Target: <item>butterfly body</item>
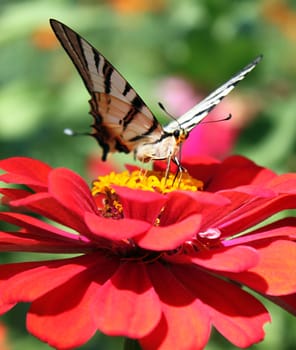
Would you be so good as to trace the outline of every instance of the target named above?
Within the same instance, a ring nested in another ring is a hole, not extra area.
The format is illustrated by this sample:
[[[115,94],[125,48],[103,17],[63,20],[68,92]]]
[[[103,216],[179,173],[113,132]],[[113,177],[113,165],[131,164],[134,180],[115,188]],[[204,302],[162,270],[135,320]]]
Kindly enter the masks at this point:
[[[178,157],[180,146],[187,137],[192,129],[201,122],[214,107],[254,68],[261,59],[259,56],[194,107],[184,114],[163,127],[133,88],[111,64],[111,63],[90,44],[77,33],[62,23],[52,19],[50,23],[55,34],[76,67],[91,97],[90,102],[90,113],[94,119],[92,126],[94,130],[89,134],[97,140],[103,151],[102,157],[105,161],[109,152],[122,152],[126,153],[133,152],[136,158],[143,162],[154,160],[166,159],[169,163],[172,159],[180,167]]]
[[[139,144],[135,150],[135,157],[139,160],[143,162],[147,162],[151,160],[162,160],[166,159],[173,158],[178,155],[180,142],[178,137],[173,134],[164,132],[160,138],[154,142],[146,142]]]

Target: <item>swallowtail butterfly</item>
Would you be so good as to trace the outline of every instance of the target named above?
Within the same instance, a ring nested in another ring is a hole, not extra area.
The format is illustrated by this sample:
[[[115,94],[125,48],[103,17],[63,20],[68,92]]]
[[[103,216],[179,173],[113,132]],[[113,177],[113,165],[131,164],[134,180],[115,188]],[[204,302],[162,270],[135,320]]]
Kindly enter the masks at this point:
[[[190,131],[205,118],[208,114],[249,72],[253,70],[263,56],[259,56],[232,77],[186,113],[163,127],[131,86],[103,55],[96,50],[91,44],[70,28],[58,21],[51,19],[50,23],[55,34],[63,47],[70,57],[79,73],[91,97],[90,102],[90,113],[94,119],[92,136],[97,140],[103,150],[102,159],[105,160],[109,152],[134,152],[135,157],[144,163],[150,160],[167,160],[169,165],[172,159],[178,166],[179,170],[182,169],[178,157],[181,143],[187,138]]]

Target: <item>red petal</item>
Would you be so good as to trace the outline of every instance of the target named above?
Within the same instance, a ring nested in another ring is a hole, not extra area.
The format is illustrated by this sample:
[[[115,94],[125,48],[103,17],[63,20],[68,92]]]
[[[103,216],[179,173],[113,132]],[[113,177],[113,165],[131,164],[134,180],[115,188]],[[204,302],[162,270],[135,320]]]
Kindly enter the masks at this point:
[[[0,230],[0,251],[7,252],[32,252],[55,253],[79,253],[93,251],[93,246],[85,244],[85,245],[79,243],[79,241],[75,242],[75,241],[69,242],[53,239],[49,241],[45,239],[36,238],[32,238],[26,237],[27,232],[22,231],[20,232],[11,233],[1,232]]]
[[[53,241],[57,239],[63,241],[69,242],[69,240],[74,241],[81,241],[81,237],[78,238],[77,236],[62,230],[45,222],[33,217],[19,213],[7,212],[0,213],[0,217],[3,221],[8,222],[15,225],[27,230],[27,235],[30,234],[30,237],[34,236],[34,238],[47,239],[48,241],[53,240]]]
[[[258,265],[247,272],[243,272],[236,275],[227,272],[227,276],[239,282],[244,284],[261,293],[272,295],[282,295],[294,293],[296,292],[296,271],[295,267],[296,255],[296,243],[289,241],[276,239],[273,241],[269,239],[248,243],[257,249],[260,255],[260,260]]]
[[[54,264],[56,263],[51,262],[28,262],[24,263],[6,264],[0,265],[0,289],[1,299],[0,301],[2,305],[18,303],[17,302],[21,301],[29,301],[33,300],[32,295],[36,289],[36,281],[34,278],[35,288],[32,292],[31,289],[30,280],[36,276],[38,276],[38,271],[43,269],[43,273],[46,268],[44,268],[45,264],[48,263],[48,265]],[[44,285],[45,291],[52,287]],[[30,282],[27,284],[27,280]]]
[[[177,192],[172,192],[167,195],[167,202],[162,211],[160,217],[160,226],[166,226],[175,223],[177,223],[187,218],[192,215],[200,214],[201,208],[205,203],[201,201],[204,199],[202,195],[199,195],[195,193],[190,193],[175,191]]]
[[[11,188],[0,188],[0,193],[4,195],[3,196],[1,199],[2,204],[6,205],[10,205],[11,201],[22,199],[32,195],[32,193],[27,190]]]
[[[80,346],[91,338],[97,329],[95,322],[92,316],[92,311],[95,305],[97,292],[100,287],[114,272],[117,266],[116,262],[109,259],[96,259],[95,254],[93,257],[93,266],[77,274],[67,281],[66,283],[62,284],[33,302],[28,314],[27,321],[27,328],[32,334],[56,348],[61,349],[67,349]]]
[[[201,212],[203,216],[201,231],[206,231],[210,228],[220,228],[224,224],[228,223],[228,222],[232,217],[235,219],[238,213],[244,210],[244,204],[252,201],[254,197],[248,194],[239,192],[232,192],[224,191],[216,194],[205,192],[198,192],[200,197],[201,207]],[[198,196],[196,199],[198,200]]]
[[[220,161],[212,157],[206,156],[199,156],[195,157],[187,157],[182,163],[190,175],[197,179],[202,181],[207,184],[209,180],[215,172],[217,168],[220,164]],[[156,161],[154,164],[154,169],[164,171],[167,165],[166,162]],[[176,167],[172,167],[174,172]]]
[[[220,229],[223,229],[224,236],[230,236],[238,233],[260,222],[276,213],[286,209],[295,208],[295,195],[278,195],[273,198],[255,198],[250,197],[248,199],[246,194],[237,192],[225,192],[222,194],[231,199],[233,204],[232,208],[226,208],[229,210],[229,214],[225,213],[225,219],[221,218],[216,224]]]
[[[112,240],[119,240],[131,238],[142,233],[146,231],[152,226],[146,222],[138,220],[130,219],[125,219],[115,220],[111,218],[104,218],[92,213],[85,213],[85,222],[88,226],[89,230],[95,235],[106,238]]]
[[[72,171],[67,169],[59,168],[52,171],[49,178],[49,193],[60,203],[65,207],[70,209],[78,215],[82,217],[85,211],[96,212],[97,210],[92,196],[89,188],[85,181],[78,175]]]
[[[47,193],[37,193],[22,199],[13,201],[10,204],[13,206],[23,206],[32,211],[41,215],[71,228],[82,234],[83,233],[87,235],[88,229],[83,220],[83,216],[72,212],[70,208],[65,207],[58,202]]]
[[[222,195],[206,192],[199,191],[191,194],[194,200],[194,205],[198,211],[202,216],[201,231],[205,231],[212,227],[216,227],[216,223],[219,218],[224,218],[228,213],[229,209],[228,209],[231,204],[230,200]]]
[[[239,347],[247,347],[263,339],[264,336],[263,325],[270,320],[269,314],[262,304],[251,295],[242,290],[240,287],[205,273],[193,267],[181,265],[176,265],[172,267],[172,271],[184,286],[186,289],[191,291],[197,298],[203,302],[210,316],[214,326],[221,334],[235,345]]]
[[[236,246],[241,244],[245,244],[251,242],[251,243],[263,239],[277,237],[281,239],[289,239],[296,240],[296,218],[288,217],[283,219],[282,219],[253,231],[248,232],[248,233],[233,239],[224,241],[223,244],[225,246]]]
[[[163,314],[162,319],[154,330],[144,338],[139,340],[144,350],[152,350],[156,349],[163,350],[180,349],[184,350],[199,349],[203,349],[208,341],[210,333],[210,320],[208,312],[202,303],[192,295],[189,289],[185,289],[182,283],[177,280],[171,272],[160,264],[149,264],[147,268],[155,290],[161,301],[161,307]]]
[[[194,256],[186,255],[177,255],[167,256],[166,260],[178,263],[193,263],[202,267],[217,271],[223,271],[238,272],[245,271],[257,265],[259,261],[259,255],[257,251],[253,248],[244,246],[239,246],[231,248],[223,248],[215,249],[208,251],[204,251],[200,252]]]
[[[100,330],[108,335],[123,335],[133,338],[138,338],[143,336],[153,329],[158,322],[161,316],[160,303],[158,298],[153,289],[146,271],[147,265],[140,263],[132,263],[126,262],[121,265],[114,276],[101,287],[97,294],[95,303],[92,307],[97,326]]]
[[[17,303],[9,304],[1,304],[0,302],[0,315],[3,315],[4,314],[13,308],[16,304]]]
[[[188,239],[192,238],[198,231],[201,219],[200,215],[196,214],[189,217],[183,220],[172,225],[166,226],[152,227],[146,234],[136,237],[135,236],[135,240],[140,247],[147,249],[158,251],[175,249],[177,247]]]
[[[140,170],[142,169],[137,166],[133,164],[124,164],[125,169],[126,169],[131,173],[134,171]]]
[[[213,192],[224,189],[233,188],[244,185],[256,185],[267,184],[265,183],[277,175],[270,170],[257,165],[250,160],[241,156],[232,156],[223,161],[214,173],[210,183],[207,188],[207,191]]]
[[[1,296],[2,300],[6,303],[12,303],[21,301],[28,302],[32,301],[64,283],[74,276],[95,263],[110,264],[110,259],[105,259],[97,253],[96,254],[81,256],[73,258],[51,261],[28,262],[24,263],[6,264],[0,266],[0,278],[1,282],[0,286]]]
[[[201,158],[197,157],[189,162],[187,160],[183,164],[185,167],[193,177],[200,179],[205,183],[205,189],[210,192],[215,192],[220,190],[233,188],[239,186],[253,184],[264,184],[268,181],[276,176],[273,172],[268,169],[258,166],[250,160],[241,156],[231,156],[220,163],[210,158]]]
[[[271,188],[279,193],[296,193],[296,175],[295,173],[291,173],[289,174],[285,174],[278,176],[270,181],[267,185],[268,188]]]
[[[19,184],[23,184],[34,187],[47,188],[48,173],[53,169],[46,164],[40,161],[34,159],[22,157],[14,157],[6,159],[0,161],[0,168],[8,172],[8,174],[2,175],[0,176],[0,180],[5,182]]]
[[[213,176],[219,167],[220,165],[220,161],[211,157],[205,156],[203,157],[199,156],[197,157],[193,157],[189,159],[187,158],[184,162],[184,167],[188,170],[189,174],[195,178],[200,180],[205,184],[205,188],[207,188],[208,183],[210,182]]]
[[[21,190],[20,196],[17,198],[11,201],[10,200],[10,205],[14,207],[28,207],[33,203],[44,200],[49,200],[51,199],[50,195],[46,192],[35,193],[33,194],[28,194],[28,191],[26,195]],[[17,197],[17,193],[15,190],[15,197]]]
[[[116,191],[117,195],[120,197],[120,201],[123,207],[124,217],[146,221],[152,224],[154,224],[157,217],[158,217],[161,210],[167,200],[167,198],[161,194],[148,191],[136,190],[131,189],[117,186],[113,186]]]

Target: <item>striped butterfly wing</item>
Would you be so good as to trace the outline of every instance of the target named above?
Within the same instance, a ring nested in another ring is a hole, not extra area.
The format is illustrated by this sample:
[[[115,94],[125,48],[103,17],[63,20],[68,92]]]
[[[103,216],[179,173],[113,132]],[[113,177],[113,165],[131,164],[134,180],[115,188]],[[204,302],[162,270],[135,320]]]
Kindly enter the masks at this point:
[[[262,55],[260,55],[250,63],[237,73],[230,79],[225,83],[215,90],[209,95],[195,106],[177,119],[171,122],[167,126],[163,127],[166,132],[173,132],[174,130],[182,128],[188,132],[190,131],[205,118],[212,109],[221,102],[221,100],[233,90],[237,83],[244,79],[247,74],[252,71],[262,58]]]
[[[105,57],[101,54],[89,43],[70,28],[58,21],[51,19],[50,24],[55,34],[77,69],[85,85],[91,96],[89,103],[91,108],[90,113],[94,117],[93,130],[91,135],[95,137],[103,150],[102,160],[106,160],[108,153],[117,151],[128,153],[135,150],[140,143],[147,142],[156,142],[164,133],[162,127],[149,109],[131,86],[120,74]]]

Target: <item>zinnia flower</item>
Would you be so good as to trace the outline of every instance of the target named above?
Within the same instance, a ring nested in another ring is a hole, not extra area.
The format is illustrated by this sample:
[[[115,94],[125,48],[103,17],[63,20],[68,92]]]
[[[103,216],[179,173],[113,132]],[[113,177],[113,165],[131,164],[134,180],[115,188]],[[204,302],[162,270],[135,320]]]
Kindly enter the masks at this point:
[[[67,349],[77,347],[88,341],[97,330],[109,335],[137,339],[144,350],[165,349],[203,349],[209,340],[211,328],[215,327],[223,336],[238,347],[246,347],[264,338],[263,325],[271,320],[268,311],[243,285],[282,305],[291,311],[295,311],[296,267],[295,218],[286,218],[265,224],[264,220],[283,210],[295,207],[296,174],[278,175],[241,157],[231,157],[222,162],[206,158],[197,158],[184,165],[192,177],[185,174],[174,182],[171,175],[166,181],[155,171],[145,173],[137,171],[100,177],[95,181],[91,190],[82,178],[72,171],[64,168],[53,169],[40,161],[27,158],[12,158],[0,161],[0,168],[5,171],[0,180],[18,186],[2,188],[3,201],[11,210],[0,213],[0,219],[20,228],[0,233],[0,250],[5,251],[46,252],[72,255],[54,260],[14,263],[0,266],[0,311],[5,313],[18,302],[31,302],[27,317],[27,328],[32,334],[56,348]]]

